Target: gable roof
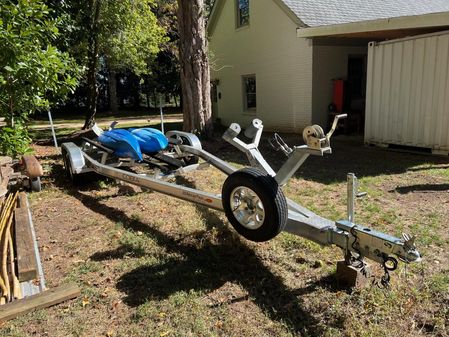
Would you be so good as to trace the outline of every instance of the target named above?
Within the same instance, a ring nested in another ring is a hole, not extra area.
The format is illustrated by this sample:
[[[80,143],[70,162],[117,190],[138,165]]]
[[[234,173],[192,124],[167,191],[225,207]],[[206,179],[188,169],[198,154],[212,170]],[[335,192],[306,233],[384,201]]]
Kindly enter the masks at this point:
[[[386,19],[418,16],[422,16],[428,14],[449,12],[449,0],[273,0],[299,27],[303,28],[312,27],[308,29],[316,27],[345,24],[354,24],[358,22],[372,22]],[[209,18],[207,30],[211,36],[226,0],[216,0]],[[351,30],[357,30],[353,26]]]
[[[449,0],[281,0],[304,24],[310,27],[374,20],[407,16],[412,16],[449,11]]]

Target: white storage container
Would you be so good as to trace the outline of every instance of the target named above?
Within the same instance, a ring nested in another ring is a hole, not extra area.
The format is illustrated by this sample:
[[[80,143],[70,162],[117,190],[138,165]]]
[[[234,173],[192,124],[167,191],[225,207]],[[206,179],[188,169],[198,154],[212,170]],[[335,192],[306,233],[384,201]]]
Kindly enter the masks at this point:
[[[365,142],[375,144],[388,145],[392,144],[428,148],[437,154],[449,154],[449,31],[437,33],[378,43],[370,43],[368,51],[367,92],[365,132]]]

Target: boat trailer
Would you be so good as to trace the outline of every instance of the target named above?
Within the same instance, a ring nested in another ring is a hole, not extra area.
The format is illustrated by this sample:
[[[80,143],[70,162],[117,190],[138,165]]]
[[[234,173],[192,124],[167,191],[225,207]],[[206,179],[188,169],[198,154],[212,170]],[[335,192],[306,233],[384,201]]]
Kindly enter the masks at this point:
[[[140,162],[125,158],[117,158],[110,149],[91,139],[83,139],[81,146],[71,143],[62,143],[62,152],[65,168],[72,180],[81,181],[90,174],[96,174],[125,182],[224,212],[230,223],[239,234],[252,242],[264,242],[272,239],[282,232],[286,232],[306,238],[323,246],[335,245],[343,250],[346,266],[355,268],[358,273],[365,274],[366,266],[364,258],[380,263],[384,267],[385,274],[381,282],[387,286],[389,279],[388,272],[397,268],[398,260],[406,263],[419,262],[422,258],[415,246],[415,238],[404,234],[402,238],[394,237],[361,225],[354,222],[354,206],[357,195],[357,179],[354,174],[348,174],[348,218],[343,220],[334,221],[321,217],[304,207],[285,197],[282,189],[310,155],[323,156],[332,153],[330,141],[340,119],[347,115],[340,115],[336,117],[329,133],[325,134],[320,126],[314,125],[306,128],[303,133],[305,145],[289,147],[277,133],[269,142],[278,150],[283,152],[287,158],[285,162],[277,172],[268,164],[258,149],[263,130],[262,120],[255,119],[243,134],[252,141],[247,143],[237,137],[241,134],[241,127],[234,122],[223,135],[223,139],[245,153],[251,166],[240,170],[203,149],[196,135],[180,131],[170,131],[166,133],[170,146],[161,153]],[[216,194],[168,182],[169,178],[199,169],[210,164],[228,176],[223,185],[221,194]],[[154,167],[153,174],[139,174],[132,172],[127,168],[135,166]],[[200,164],[199,157],[205,162]]]

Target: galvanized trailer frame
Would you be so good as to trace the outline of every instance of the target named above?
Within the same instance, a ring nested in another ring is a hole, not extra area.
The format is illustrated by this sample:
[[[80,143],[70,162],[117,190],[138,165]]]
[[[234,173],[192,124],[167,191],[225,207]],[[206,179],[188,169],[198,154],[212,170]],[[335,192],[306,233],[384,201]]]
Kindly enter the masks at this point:
[[[242,228],[250,232],[259,230],[260,226],[266,226],[264,221],[270,214],[265,214],[266,206],[262,204],[262,197],[244,183],[232,192],[230,200],[224,200],[221,194],[216,194],[168,182],[165,178],[198,169],[204,164],[195,164],[173,170],[168,174],[143,175],[127,171],[124,167],[142,164],[133,161],[116,158],[92,141],[86,140],[81,147],[71,143],[62,143],[62,150],[67,171],[73,177],[92,171],[103,176],[119,180],[224,212],[226,203],[232,204],[235,217],[231,223],[234,227],[237,219]],[[342,249],[347,262],[356,260],[361,262],[364,257],[385,265],[397,261],[393,256],[407,263],[420,261],[421,257],[414,244],[414,238],[404,234],[402,238],[394,237],[354,223],[354,202],[357,195],[357,180],[352,173],[348,177],[348,220],[334,221],[322,217],[289,199],[285,199],[286,205],[287,219],[282,231],[303,237],[324,246],[335,245]],[[337,125],[338,119],[346,116],[338,116],[334,122],[332,129],[326,136],[319,126],[306,127],[303,134],[306,145],[289,148],[283,141],[278,145],[288,157],[283,166],[276,173],[267,162],[258,149],[263,129],[262,121],[255,119],[244,134],[253,141],[247,144],[237,137],[241,131],[239,124],[232,124],[223,136],[225,140],[246,154],[251,166],[273,181],[279,190],[285,185],[310,155],[322,156],[332,153],[330,139]],[[191,156],[198,157],[227,175],[229,179],[241,171],[210,153],[202,149],[201,143],[195,135],[179,131],[170,131],[166,135],[173,145],[168,155],[179,158]]]

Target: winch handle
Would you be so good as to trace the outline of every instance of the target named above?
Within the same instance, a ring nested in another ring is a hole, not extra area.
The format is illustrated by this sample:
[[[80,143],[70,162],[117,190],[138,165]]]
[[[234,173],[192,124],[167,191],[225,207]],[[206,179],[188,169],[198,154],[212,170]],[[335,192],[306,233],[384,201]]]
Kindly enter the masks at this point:
[[[336,129],[338,124],[338,121],[341,119],[347,118],[348,115],[346,114],[340,114],[335,116],[332,126],[329,132],[327,133],[326,138],[329,140],[332,136]]]

